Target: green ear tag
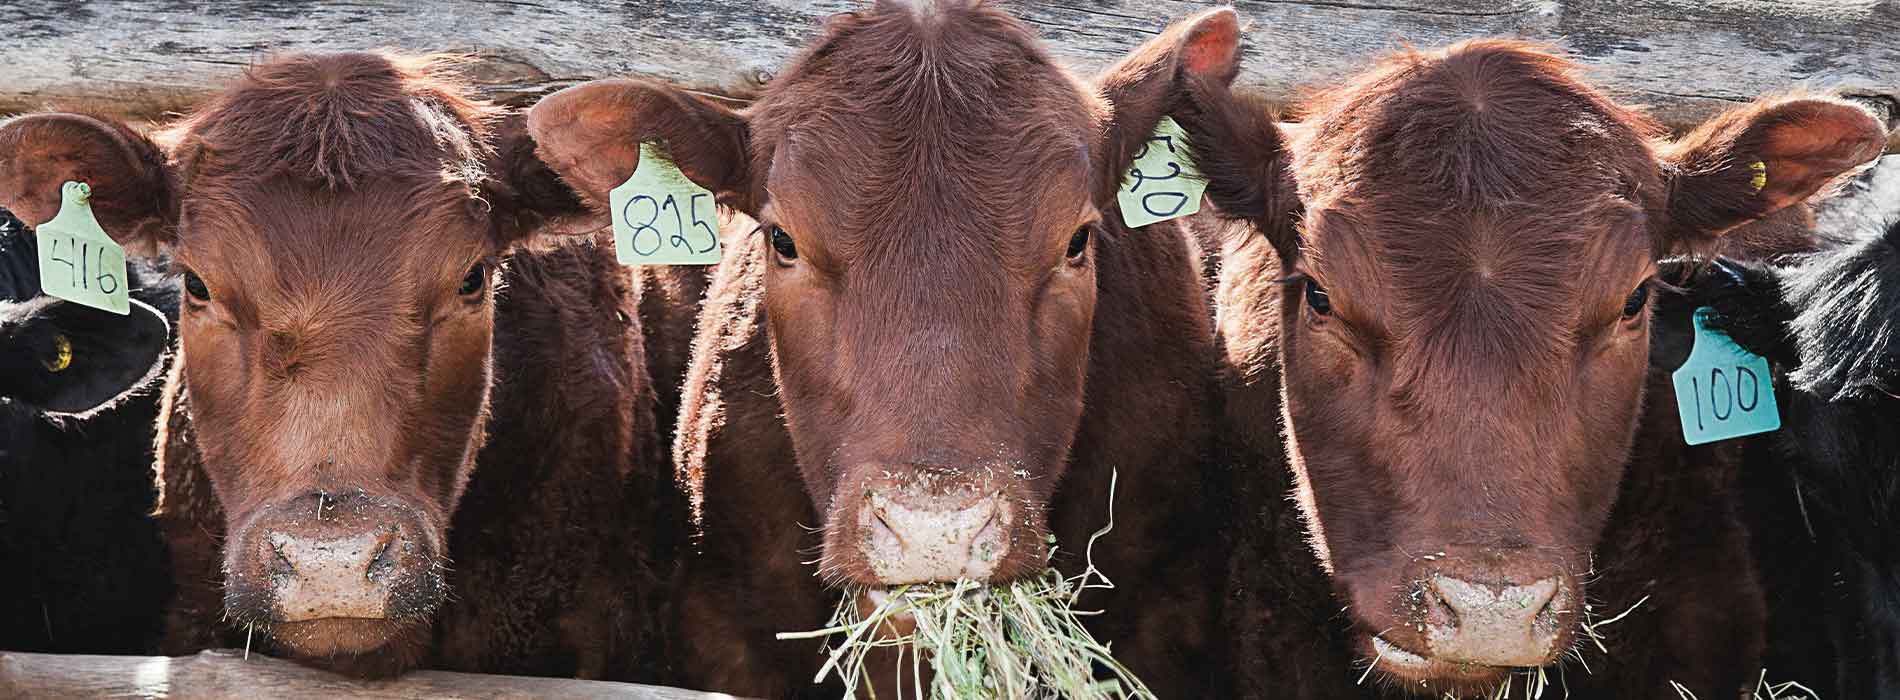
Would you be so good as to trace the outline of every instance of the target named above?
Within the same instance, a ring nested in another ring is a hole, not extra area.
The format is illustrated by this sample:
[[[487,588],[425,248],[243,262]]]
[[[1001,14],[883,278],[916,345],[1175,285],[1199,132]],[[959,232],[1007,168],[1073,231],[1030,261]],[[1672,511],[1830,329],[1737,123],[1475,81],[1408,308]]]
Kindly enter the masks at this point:
[[[1207,184],[1190,159],[1187,150],[1187,133],[1170,117],[1163,117],[1153,134],[1136,154],[1118,192],[1118,203],[1126,225],[1135,228],[1194,214],[1200,210],[1203,193]]]
[[[1701,307],[1693,315],[1694,345],[1689,357],[1672,375],[1684,437],[1687,444],[1696,445],[1777,430],[1781,424],[1768,362],[1762,357],[1744,350],[1724,334],[1705,327],[1705,316],[1714,311],[1709,307]]]
[[[44,294],[122,315],[129,314],[129,304],[125,253],[99,225],[89,205],[90,187],[86,183],[68,181],[62,187],[62,206],[54,218],[38,227],[36,233],[42,290]]]
[[[714,196],[710,191],[694,183],[651,142],[641,143],[639,165],[627,181],[610,192],[610,201],[617,259],[623,265],[717,264],[722,253],[718,232],[718,222]]]

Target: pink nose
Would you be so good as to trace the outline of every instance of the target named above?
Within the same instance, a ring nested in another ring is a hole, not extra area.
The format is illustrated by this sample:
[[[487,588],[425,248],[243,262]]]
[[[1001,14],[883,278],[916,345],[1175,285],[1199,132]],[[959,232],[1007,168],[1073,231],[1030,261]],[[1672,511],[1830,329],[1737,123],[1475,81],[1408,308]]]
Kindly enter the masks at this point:
[[[866,533],[861,545],[862,552],[878,580],[887,585],[964,579],[984,581],[994,574],[1009,548],[1007,534],[1013,515],[1007,501],[993,494],[979,495],[966,492],[944,495],[906,497],[873,492],[860,513],[861,532]]]
[[[1562,576],[1547,577],[1526,584],[1492,585],[1459,579],[1441,573],[1432,575],[1424,589],[1428,602],[1425,633],[1432,655],[1441,661],[1497,667],[1532,667],[1545,665],[1556,658],[1561,635],[1559,610],[1570,603],[1570,587]]]
[[[259,608],[248,612],[278,623],[340,618],[387,619],[408,617],[431,609],[440,600],[442,588],[431,550],[421,534],[421,524],[410,508],[358,494],[313,493],[265,511],[244,534],[262,577],[253,582],[261,596],[238,596],[226,602],[244,602]]]

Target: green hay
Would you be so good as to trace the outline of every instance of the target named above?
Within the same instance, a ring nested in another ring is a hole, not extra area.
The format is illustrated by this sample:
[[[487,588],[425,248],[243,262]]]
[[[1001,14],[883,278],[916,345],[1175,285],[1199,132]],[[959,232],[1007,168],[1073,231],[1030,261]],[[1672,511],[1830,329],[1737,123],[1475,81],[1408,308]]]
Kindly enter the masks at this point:
[[[1109,524],[1092,535],[1085,552],[1086,570],[1069,578],[1050,568],[1038,576],[995,587],[967,580],[896,587],[871,611],[862,614],[857,603],[864,589],[848,589],[828,626],[815,631],[779,634],[778,639],[805,639],[841,636],[813,681],[821,683],[835,672],[847,689],[847,697],[856,697],[859,689],[876,698],[866,681],[868,655],[879,648],[905,647],[897,657],[898,695],[932,700],[1010,698],[1099,700],[1154,699],[1155,695],[1084,628],[1081,618],[1097,613],[1075,609],[1084,590],[1113,588],[1113,584],[1093,565],[1092,551],[1095,541],[1112,530],[1115,481],[1111,475]],[[914,631],[899,636],[890,624],[907,615],[914,623]]]

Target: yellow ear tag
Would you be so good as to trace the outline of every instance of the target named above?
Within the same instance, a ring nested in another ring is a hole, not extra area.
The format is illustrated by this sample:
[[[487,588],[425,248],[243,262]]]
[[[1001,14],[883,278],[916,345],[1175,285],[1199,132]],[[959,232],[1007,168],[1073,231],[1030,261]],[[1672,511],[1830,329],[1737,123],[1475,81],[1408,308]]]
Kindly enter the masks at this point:
[[[36,229],[42,292],[48,295],[121,315],[129,314],[129,302],[125,253],[100,226],[89,205],[90,187],[86,183],[67,181],[62,187],[62,206],[54,218]]]
[[[65,335],[59,334],[54,337],[54,355],[42,360],[42,364],[50,373],[58,373],[70,367],[73,355],[71,343]]]
[[[717,263],[722,256],[714,194],[693,182],[651,142],[641,143],[639,165],[627,181],[609,192],[617,260],[624,265],[700,265]]]
[[[1753,174],[1751,180],[1751,185],[1754,193],[1758,193],[1764,189],[1767,183],[1767,167],[1764,162],[1759,160],[1750,163],[1749,167]]]
[[[1163,117],[1152,134],[1137,153],[1125,175],[1118,193],[1118,202],[1125,224],[1133,229],[1159,222],[1188,216],[1198,212],[1207,183],[1188,156],[1187,132],[1171,117]]]

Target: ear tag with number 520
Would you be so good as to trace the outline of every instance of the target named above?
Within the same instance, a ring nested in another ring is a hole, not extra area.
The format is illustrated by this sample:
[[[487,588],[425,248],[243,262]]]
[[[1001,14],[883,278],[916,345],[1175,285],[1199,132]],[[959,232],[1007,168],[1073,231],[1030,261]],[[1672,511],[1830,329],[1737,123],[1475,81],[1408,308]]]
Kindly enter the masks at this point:
[[[1742,349],[1724,334],[1705,327],[1705,316],[1714,312],[1710,307],[1701,307],[1693,314],[1694,344],[1689,357],[1672,375],[1685,440],[1690,446],[1777,430],[1781,423],[1773,390],[1773,381],[1767,359]]]
[[[1170,117],[1163,117],[1154,132],[1137,153],[1122,182],[1118,195],[1119,207],[1126,225],[1135,228],[1198,213],[1207,183],[1189,158],[1186,131]]]
[[[62,206],[53,219],[40,225],[36,231],[42,291],[47,295],[122,315],[129,314],[129,302],[125,253],[99,225],[89,205],[91,189],[86,183],[68,181],[62,187]]]
[[[641,143],[639,165],[627,181],[609,192],[617,260],[624,265],[710,264],[719,262],[722,252],[718,232],[719,223],[713,193],[693,182],[651,142]]]

